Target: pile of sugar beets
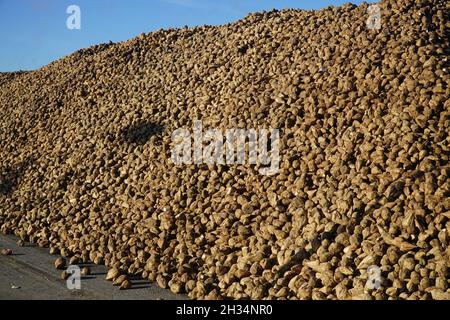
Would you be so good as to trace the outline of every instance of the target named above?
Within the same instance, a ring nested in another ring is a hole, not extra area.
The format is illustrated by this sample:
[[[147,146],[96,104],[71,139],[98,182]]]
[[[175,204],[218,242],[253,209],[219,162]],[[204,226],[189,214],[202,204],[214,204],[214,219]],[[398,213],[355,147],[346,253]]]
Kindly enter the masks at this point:
[[[109,267],[108,280],[124,281],[127,275],[139,275],[163,287],[196,299],[449,299],[450,223],[449,134],[450,130],[449,71],[449,2],[444,0],[386,0],[379,2],[380,26],[369,28],[373,11],[367,3],[330,7],[317,11],[289,10],[255,13],[228,25],[160,30],[124,42],[99,45],[78,51],[36,71],[0,74],[0,230],[59,254],[69,262],[89,261]],[[201,121],[204,129],[279,129],[279,171],[271,175],[261,174],[262,164],[205,163],[175,164],[171,158],[173,132],[181,127],[191,131],[195,121]]]

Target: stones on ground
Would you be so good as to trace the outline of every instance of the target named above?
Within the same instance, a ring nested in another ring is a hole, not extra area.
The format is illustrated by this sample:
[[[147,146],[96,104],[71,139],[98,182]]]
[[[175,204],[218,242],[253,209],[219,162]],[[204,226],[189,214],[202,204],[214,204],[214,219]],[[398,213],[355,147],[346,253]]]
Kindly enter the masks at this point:
[[[127,275],[122,275],[118,276],[113,282],[113,285],[118,286],[120,286],[124,281],[128,279]]]
[[[119,289],[122,290],[126,290],[131,288],[132,286],[131,282],[128,280],[124,280],[120,285]]]
[[[66,262],[64,258],[63,257],[59,257],[54,261],[54,265],[56,269],[60,270],[65,268],[66,266]]]
[[[113,281],[118,277],[119,277],[121,273],[117,268],[113,268],[108,271],[106,276],[106,280]]]
[[[77,256],[72,256],[69,260],[69,265],[75,265],[80,263],[81,262],[79,257]]]
[[[88,267],[85,267],[81,268],[81,272],[80,270],[81,275],[85,275],[84,276],[92,274],[91,273],[91,269]]]
[[[60,276],[62,280],[66,280],[70,277],[71,273],[68,272],[64,270],[65,271],[62,271]]]
[[[0,250],[0,254],[5,255],[12,255],[13,252],[12,249],[7,248],[3,248]]]

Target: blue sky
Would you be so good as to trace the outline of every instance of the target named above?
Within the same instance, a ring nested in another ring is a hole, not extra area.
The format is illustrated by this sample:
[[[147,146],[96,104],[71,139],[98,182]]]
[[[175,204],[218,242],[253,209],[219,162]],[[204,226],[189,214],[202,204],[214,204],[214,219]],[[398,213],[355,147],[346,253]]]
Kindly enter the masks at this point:
[[[136,36],[143,32],[151,32],[161,28],[205,25],[218,25],[228,23],[245,17],[248,13],[257,11],[288,8],[316,9],[332,5],[341,5],[350,0],[314,0],[310,1],[294,0],[182,0],[0,0],[0,71],[30,70],[38,68],[82,48],[88,47],[94,44],[104,43],[110,40],[115,42],[123,41]],[[69,30],[66,26],[66,21],[69,16],[66,12],[67,7],[72,4],[80,6],[81,12],[81,30]],[[358,4],[363,1],[354,0],[350,2]]]

